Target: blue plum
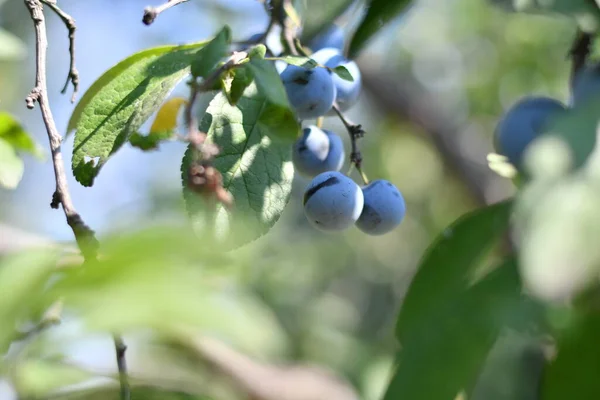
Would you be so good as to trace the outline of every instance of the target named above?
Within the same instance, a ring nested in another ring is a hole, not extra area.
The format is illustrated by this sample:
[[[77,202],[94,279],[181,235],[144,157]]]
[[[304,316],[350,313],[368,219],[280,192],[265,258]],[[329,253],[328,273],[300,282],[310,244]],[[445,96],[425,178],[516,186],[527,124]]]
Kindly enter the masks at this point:
[[[594,64],[584,67],[576,76],[573,85],[571,102],[573,106],[578,106],[588,101],[600,99],[600,64]]]
[[[355,225],[362,231],[370,235],[382,235],[389,232],[398,226],[404,218],[406,211],[406,206],[404,198],[398,189],[389,181],[380,179],[370,183],[362,189],[364,200],[364,206],[362,212]]]
[[[344,66],[355,80],[348,81],[334,74],[333,81],[336,88],[336,101],[341,111],[345,111],[351,108],[357,101],[362,87],[360,70],[355,62],[346,59],[338,49],[332,48],[324,48],[311,55],[311,58],[320,64],[330,68],[334,68],[338,66]]]
[[[344,163],[345,155],[344,147],[342,139],[336,134],[330,131],[321,129],[315,126],[311,126],[304,129],[302,137],[297,140],[293,146],[292,159],[296,170],[305,176],[312,177],[327,171],[339,171]]]
[[[336,171],[330,171],[317,175],[308,186],[305,192],[303,200],[305,215],[311,224],[318,229],[326,232],[341,231],[346,229],[353,225],[358,219],[363,209],[364,202],[363,193],[361,189],[352,179],[341,173]]]
[[[549,127],[553,119],[563,114],[566,110],[565,106],[557,100],[545,97],[525,97],[520,100],[509,109],[500,120],[494,132],[494,144],[497,152],[502,155],[506,156],[510,162],[518,169],[522,168],[524,154],[526,149],[532,141],[544,133]]]
[[[319,67],[311,69],[290,65],[280,74],[289,100],[291,105],[295,111],[298,118],[303,119],[317,118],[324,115],[330,111],[336,96],[336,89],[332,77],[332,73],[326,69]]]
[[[343,30],[339,26],[335,24],[331,24],[327,29],[323,30],[318,34],[310,41],[309,46],[313,51],[317,51],[326,48],[335,48],[341,51],[343,51],[345,44],[345,39]]]

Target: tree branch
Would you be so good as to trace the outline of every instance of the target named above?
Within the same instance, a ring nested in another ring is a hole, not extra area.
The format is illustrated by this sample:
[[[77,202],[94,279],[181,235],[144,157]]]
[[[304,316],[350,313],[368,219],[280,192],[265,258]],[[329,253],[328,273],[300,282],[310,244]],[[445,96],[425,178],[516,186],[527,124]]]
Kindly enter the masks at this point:
[[[145,8],[143,17],[142,22],[146,25],[151,25],[158,16],[163,12],[177,5],[178,5],[186,2],[190,0],[167,0],[169,1],[157,7],[152,7],[150,6]]]
[[[356,124],[348,120],[343,114],[336,103],[332,108],[346,128],[350,137],[351,143],[351,149],[350,160],[352,164],[356,169],[360,175],[362,180],[365,185],[369,183],[368,179],[366,175],[362,169],[362,155],[358,147],[358,139],[362,138],[365,132],[360,124]]]
[[[359,65],[362,75],[362,80],[364,87],[372,96],[377,107],[383,111],[395,116],[399,119],[408,121],[422,129],[430,139],[449,168],[465,185],[476,202],[480,204],[487,204],[486,189],[488,184],[494,177],[493,173],[487,168],[479,170],[473,168],[473,163],[464,158],[461,148],[457,141],[459,129],[446,119],[441,117],[440,111],[434,107],[435,101],[427,96],[420,94],[407,83],[400,84],[397,78],[392,78],[368,68],[366,65]],[[482,163],[485,163],[485,155],[482,153]]]
[[[67,28],[68,30],[70,62],[69,72],[66,81],[61,93],[65,94],[71,82],[73,86],[73,93],[71,99],[71,103],[74,103],[79,89],[79,74],[75,64],[75,37],[76,25],[74,19],[59,8],[56,4],[55,0],[41,0],[43,4],[44,4],[51,8],[61,19]]]
[[[116,357],[119,375],[120,389],[120,398],[123,400],[128,400],[131,398],[129,381],[127,371],[127,367],[126,360],[125,356],[127,348],[122,337],[118,335],[113,335],[113,339],[115,347]]]
[[[49,140],[56,183],[56,189],[52,197],[51,208],[58,208],[61,204],[67,221],[73,232],[79,248],[86,261],[91,261],[97,259],[98,243],[93,230],[88,227],[76,210],[70,196],[61,149],[62,138],[57,129],[49,103],[47,92],[47,81],[46,64],[48,43],[45,19],[43,12],[43,4],[49,4],[49,0],[24,0],[26,6],[29,11],[35,28],[36,48],[36,73],[35,86],[26,98],[27,108],[34,109],[34,103],[38,101]],[[122,377],[126,375],[126,366],[124,361],[125,347],[121,338],[115,335],[115,341],[119,371]],[[122,400],[129,400],[129,390],[126,380],[122,380]]]

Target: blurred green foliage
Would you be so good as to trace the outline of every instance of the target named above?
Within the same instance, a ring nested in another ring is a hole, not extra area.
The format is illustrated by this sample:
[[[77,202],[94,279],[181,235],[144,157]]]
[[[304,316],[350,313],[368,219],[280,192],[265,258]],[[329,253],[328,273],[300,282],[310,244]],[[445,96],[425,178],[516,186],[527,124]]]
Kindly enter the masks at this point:
[[[507,203],[476,212],[472,228],[446,227],[464,213],[480,206],[458,177],[450,173],[435,145],[408,121],[399,121],[372,108],[367,94],[354,116],[369,129],[362,146],[367,173],[393,181],[406,196],[409,213],[399,229],[383,237],[367,237],[354,230],[335,236],[314,231],[305,223],[300,198],[306,182],[296,179],[287,209],[267,236],[224,255],[210,237],[175,224],[148,226],[161,215],[185,215],[177,192],[165,199],[148,192],[152,210],[137,221],[136,228],[101,237],[101,260],[80,267],[55,263],[62,255],[51,252],[29,252],[0,257],[0,348],[9,350],[0,367],[22,394],[43,399],[58,388],[104,374],[71,365],[66,354],[71,343],[100,331],[138,335],[155,348],[131,371],[170,370],[171,389],[156,389],[158,378],[139,378],[139,384],[153,388],[133,387],[133,399],[206,399],[197,387],[177,394],[171,386],[203,376],[202,382],[218,387],[210,398],[242,398],[191,355],[191,349],[173,349],[187,328],[215,335],[247,354],[266,361],[312,362],[327,366],[348,378],[366,400],[381,399],[391,379],[388,397],[451,399],[463,390],[476,399],[535,399],[543,356],[539,346],[540,325],[537,305],[522,298],[517,266],[512,259],[500,264],[498,241],[506,235]],[[482,0],[419,1],[401,21],[380,33],[359,59],[400,80],[406,77],[417,82],[421,89],[441,99],[444,112],[488,146],[479,146],[456,139],[465,150],[478,153],[479,168],[486,168],[485,155],[492,149],[491,136],[496,119],[517,97],[537,92],[567,101],[569,66],[566,56],[576,29],[575,21],[561,16],[507,13]],[[597,335],[597,317],[586,315],[556,329],[559,346],[565,345],[543,382],[551,398],[564,398],[579,388],[594,399],[597,352],[585,352]],[[304,33],[309,36],[352,2],[306,1],[302,11],[309,21]],[[564,133],[585,126],[586,137],[572,141],[583,163],[588,154],[595,115],[592,104],[584,115],[565,122]],[[45,321],[45,311],[59,301],[62,306],[63,323],[31,338],[22,333]],[[118,399],[117,386],[52,397],[67,399]],[[400,334],[411,319],[419,323],[406,342]],[[396,356],[398,343],[393,334],[401,304],[399,335],[402,351]],[[18,74],[0,62],[0,78]],[[71,327],[76,334],[60,338],[61,330]],[[535,203],[544,190],[523,201]],[[589,368],[585,375],[576,373],[581,366]],[[504,187],[501,198],[512,194]],[[408,289],[413,274],[416,285]],[[420,260],[424,263],[415,275]]]

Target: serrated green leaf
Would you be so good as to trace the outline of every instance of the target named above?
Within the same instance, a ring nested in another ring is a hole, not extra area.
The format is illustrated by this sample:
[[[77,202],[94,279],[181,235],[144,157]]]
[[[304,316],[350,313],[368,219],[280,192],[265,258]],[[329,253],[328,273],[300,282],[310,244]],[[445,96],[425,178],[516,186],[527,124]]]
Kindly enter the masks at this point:
[[[43,153],[41,149],[37,144],[14,117],[8,113],[4,112],[0,112],[0,138],[12,146],[17,151],[25,152],[33,155],[39,158],[43,158]]]
[[[501,265],[477,283],[450,299],[444,301],[423,315],[423,323],[409,334],[402,337],[399,364],[384,398],[388,400],[407,398],[414,400],[453,399],[462,391],[468,391],[474,383],[487,356],[502,329],[518,314],[522,312],[521,304],[522,300],[520,283],[517,269],[514,261],[510,260]]]
[[[597,339],[600,334],[600,316],[595,309],[593,312],[582,314],[575,317],[575,321],[557,334],[557,356],[546,370],[544,374],[541,397],[545,400],[556,400],[570,398],[591,400],[600,397],[600,381],[597,376],[598,366],[598,360],[600,360],[600,350],[597,345]]]
[[[288,56],[276,57],[271,57],[266,60],[274,61],[279,60],[291,65],[299,66],[304,68],[311,69],[317,67],[318,63],[312,59],[308,57],[301,56],[287,55]]]
[[[285,108],[290,108],[290,106],[286,92],[280,77],[273,63],[263,59],[253,58],[249,63],[245,64],[252,72],[259,92],[270,102]]]
[[[341,78],[348,81],[352,82],[355,80],[345,66],[340,65],[332,69],[332,71],[338,75]]]
[[[469,285],[472,280],[482,258],[502,236],[508,227],[510,213],[512,205],[512,201],[505,201],[467,214],[445,229],[425,253],[417,272],[411,283],[399,314],[396,329],[396,334],[400,341],[412,331],[419,328],[428,315],[464,291]]]
[[[410,0],[368,0],[366,6],[367,11],[351,40],[348,53],[348,58],[352,59],[356,57],[360,51],[375,34],[389,22],[407,9],[411,2]]]
[[[84,186],[91,186],[100,169],[106,162],[127,140],[130,134],[138,129],[162,103],[174,86],[190,72],[190,65],[195,56],[195,51],[203,46],[205,42],[181,46],[165,46],[146,50],[129,57],[104,73],[90,88],[84,95],[75,109],[69,122],[68,131],[76,129],[72,162],[72,168],[76,179]]]
[[[24,168],[23,160],[17,155],[12,145],[3,139],[0,138],[0,186],[10,189],[15,189],[21,180],[23,174]]]
[[[231,42],[231,31],[228,26],[224,26],[223,28],[215,37],[196,53],[191,65],[191,72],[194,77],[205,77],[215,70],[221,61],[228,53],[228,47]]]
[[[330,0],[326,1],[318,0],[306,0],[306,6],[303,15],[304,25],[302,31],[302,43],[307,43],[317,35],[321,31],[333,22],[356,1],[354,0]]]
[[[201,196],[187,189],[187,172],[191,164],[199,156],[189,147],[182,164],[182,172],[184,183],[184,195],[188,211],[193,223],[198,228],[207,226],[233,247],[250,241],[266,233],[279,218],[289,199],[293,174],[293,167],[291,161],[291,143],[301,128],[290,111],[269,102],[268,97],[252,83],[246,90],[236,106],[231,106],[224,95],[219,94],[213,99],[201,124],[201,130],[207,132],[209,140],[219,146],[221,152],[214,161],[215,166],[223,175],[223,187],[233,195],[235,204],[233,212],[226,211],[221,205],[217,205],[212,214],[208,214],[206,202],[202,200]],[[279,140],[284,136],[289,140]],[[243,231],[238,235],[238,229]]]

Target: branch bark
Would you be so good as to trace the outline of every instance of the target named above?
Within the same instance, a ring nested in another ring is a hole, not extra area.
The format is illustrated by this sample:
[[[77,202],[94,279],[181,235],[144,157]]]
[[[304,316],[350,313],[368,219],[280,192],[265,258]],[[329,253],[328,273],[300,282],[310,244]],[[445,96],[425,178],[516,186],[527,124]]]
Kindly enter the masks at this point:
[[[66,219],[73,232],[79,248],[86,261],[91,261],[97,259],[98,243],[93,230],[87,226],[76,210],[71,198],[67,182],[64,162],[61,150],[62,138],[56,126],[47,95],[47,81],[46,64],[48,43],[43,4],[48,4],[48,0],[24,0],[26,6],[29,11],[34,24],[36,43],[36,71],[35,86],[26,98],[26,104],[29,109],[33,109],[36,101],[39,105],[48,136],[51,152],[56,184],[56,188],[50,206],[57,209],[61,204]],[[121,338],[115,335],[115,343],[117,347],[117,358],[120,376],[126,376],[125,347]],[[130,399],[128,383],[126,379],[121,379],[122,399],[126,400]],[[72,67],[74,64],[73,52],[71,53]],[[51,4],[52,9],[56,11]]]
[[[151,25],[158,16],[163,12],[177,5],[178,5],[186,2],[190,0],[168,0],[167,2],[157,7],[146,7],[143,17],[142,22],[146,25]]]
[[[362,75],[363,86],[373,98],[377,108],[396,117],[400,120],[408,121],[422,129],[427,135],[439,152],[448,168],[461,180],[477,203],[482,205],[488,203],[486,188],[488,184],[495,177],[488,168],[474,169],[472,161],[468,160],[463,156],[457,140],[459,128],[442,116],[441,111],[434,108],[435,101],[405,83],[400,84],[397,78],[387,77],[379,71],[375,72],[366,65],[359,65]],[[482,163],[485,163],[485,154],[482,154]]]

